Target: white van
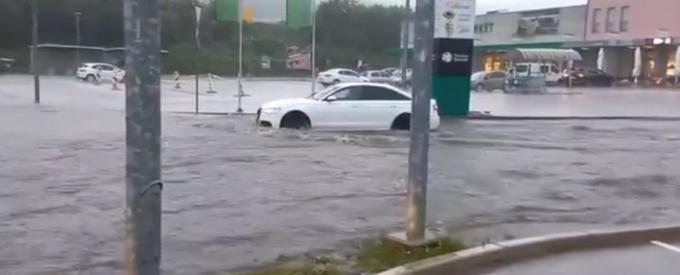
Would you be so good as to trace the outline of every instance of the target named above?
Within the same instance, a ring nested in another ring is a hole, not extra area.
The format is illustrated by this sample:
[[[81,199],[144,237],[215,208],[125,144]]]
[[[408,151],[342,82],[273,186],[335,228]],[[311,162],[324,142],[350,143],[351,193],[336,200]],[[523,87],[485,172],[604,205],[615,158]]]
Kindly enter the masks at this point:
[[[559,69],[556,65],[549,63],[517,63],[507,71],[512,78],[512,76],[525,77],[530,75],[533,76],[544,76],[545,78],[546,84],[558,84],[561,74]]]

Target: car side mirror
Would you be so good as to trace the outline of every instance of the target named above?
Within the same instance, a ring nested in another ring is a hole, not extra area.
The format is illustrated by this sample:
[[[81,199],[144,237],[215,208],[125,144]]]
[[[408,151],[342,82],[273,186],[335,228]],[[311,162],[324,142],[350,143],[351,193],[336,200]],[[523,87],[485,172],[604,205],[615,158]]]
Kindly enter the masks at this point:
[[[338,100],[338,98],[336,96],[332,95],[328,97],[324,100],[327,102],[333,102]]]

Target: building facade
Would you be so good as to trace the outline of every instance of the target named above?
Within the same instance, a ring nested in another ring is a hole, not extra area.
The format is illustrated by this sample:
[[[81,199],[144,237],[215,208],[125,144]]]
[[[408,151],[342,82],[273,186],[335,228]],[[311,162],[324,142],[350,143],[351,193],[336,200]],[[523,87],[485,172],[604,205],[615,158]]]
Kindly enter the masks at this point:
[[[564,48],[565,44],[583,42],[585,37],[585,25],[588,7],[584,5],[514,12],[494,11],[476,17],[475,30],[475,60],[473,67],[475,71],[504,69],[508,64],[503,57],[506,51],[515,48]]]
[[[641,74],[644,79],[661,78],[667,76],[674,75],[677,65],[675,61],[676,50],[680,41],[680,0],[590,0],[588,4],[588,11],[585,35],[585,42],[576,48],[583,52],[584,57],[590,64],[596,59],[601,48],[604,52],[604,70],[620,78],[631,77],[635,61],[635,50],[640,48],[642,57]]]

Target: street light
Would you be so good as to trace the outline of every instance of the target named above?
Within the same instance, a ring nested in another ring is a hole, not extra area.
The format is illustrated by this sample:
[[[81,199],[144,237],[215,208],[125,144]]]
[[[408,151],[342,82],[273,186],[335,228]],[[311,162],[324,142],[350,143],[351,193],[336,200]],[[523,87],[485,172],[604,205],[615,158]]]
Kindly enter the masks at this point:
[[[38,33],[39,29],[38,12],[38,0],[32,0],[32,42],[33,46],[31,49],[31,68],[33,72],[34,76],[34,102],[38,105],[40,102],[40,83],[39,60],[39,47],[38,49],[39,38]]]
[[[80,25],[80,20],[83,13],[79,11],[74,13],[76,26],[76,46],[77,44],[76,53],[76,58],[77,62],[76,64],[78,67],[81,63],[81,55],[80,48],[81,44]]]
[[[404,19],[402,23],[402,38],[401,45],[402,53],[400,65],[401,77],[401,86],[405,88],[408,63],[408,56],[410,40],[411,40],[410,36],[411,30],[410,32],[411,12],[411,0],[406,0],[405,6],[406,14]]]

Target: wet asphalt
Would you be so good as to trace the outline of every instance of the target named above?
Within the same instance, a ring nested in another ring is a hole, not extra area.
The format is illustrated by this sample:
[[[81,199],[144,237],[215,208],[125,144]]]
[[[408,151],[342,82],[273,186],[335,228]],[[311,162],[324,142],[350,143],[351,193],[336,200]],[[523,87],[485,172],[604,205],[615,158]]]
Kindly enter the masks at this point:
[[[315,132],[283,131],[255,128],[252,116],[197,116],[166,113],[163,118],[163,269],[165,274],[209,274],[270,262],[278,256],[350,245],[353,241],[402,227],[408,136],[398,132]],[[469,237],[473,240],[510,238],[580,229],[650,224],[677,221],[680,192],[679,149],[680,121],[648,120],[539,120],[497,121],[445,120],[440,129],[432,134],[428,215],[431,227]],[[0,267],[4,274],[114,274],[122,268],[124,203],[124,116],[121,110],[102,102],[85,106],[77,95],[62,95],[59,102],[37,107],[16,103],[23,95],[0,104],[0,171]],[[12,94],[0,86],[0,94]]]
[[[679,241],[664,241],[663,244],[675,247],[670,249],[650,243],[644,245],[636,246],[594,250],[560,254],[543,257],[508,265],[491,268],[485,272],[475,273],[487,275],[514,275],[518,274],[529,275],[539,275],[546,274],[561,275],[584,274],[602,274],[635,275],[639,274],[662,275],[676,274],[680,264],[680,252],[676,251]]]

